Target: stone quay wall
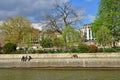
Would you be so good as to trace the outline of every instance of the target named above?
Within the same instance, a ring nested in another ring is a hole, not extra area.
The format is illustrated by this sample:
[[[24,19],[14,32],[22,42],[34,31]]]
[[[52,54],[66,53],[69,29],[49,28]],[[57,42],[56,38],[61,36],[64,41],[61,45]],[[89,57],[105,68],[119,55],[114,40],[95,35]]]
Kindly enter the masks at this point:
[[[34,67],[51,68],[62,68],[60,67],[65,68],[92,68],[90,67],[99,68],[105,68],[103,67],[112,68],[120,68],[120,53],[79,53],[81,54],[73,53],[75,54],[69,53],[62,53],[60,54],[0,54],[0,68],[8,68],[17,67],[19,68],[24,67],[31,68],[29,67]],[[33,58],[29,61],[21,61],[22,56],[30,56]],[[76,56],[78,57],[73,57]]]
[[[115,57],[113,58],[118,57],[120,57],[120,53],[61,53],[57,54],[0,54],[0,59],[5,59],[9,58],[10,59],[21,58],[23,56],[32,56],[32,57],[37,59],[38,58],[71,58],[74,56],[72,55],[77,55],[79,59],[80,58],[106,58]]]

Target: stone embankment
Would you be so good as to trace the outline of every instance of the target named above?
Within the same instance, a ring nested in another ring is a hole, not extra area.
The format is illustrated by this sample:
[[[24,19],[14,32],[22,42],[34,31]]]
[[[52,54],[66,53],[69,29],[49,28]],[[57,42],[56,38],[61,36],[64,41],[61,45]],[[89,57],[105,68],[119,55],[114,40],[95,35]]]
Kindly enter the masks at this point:
[[[102,67],[103,69],[104,67],[111,68],[120,68],[120,53],[90,53],[92,54],[88,53],[84,53],[78,54],[76,53],[72,54],[67,53],[63,54],[0,54],[0,68],[4,68],[21,67],[25,67],[29,68],[30,67],[34,67],[51,68],[89,68],[93,67],[100,68]],[[21,61],[21,59],[24,55],[24,57],[29,56],[33,57],[32,58],[30,61],[26,60],[27,61]]]

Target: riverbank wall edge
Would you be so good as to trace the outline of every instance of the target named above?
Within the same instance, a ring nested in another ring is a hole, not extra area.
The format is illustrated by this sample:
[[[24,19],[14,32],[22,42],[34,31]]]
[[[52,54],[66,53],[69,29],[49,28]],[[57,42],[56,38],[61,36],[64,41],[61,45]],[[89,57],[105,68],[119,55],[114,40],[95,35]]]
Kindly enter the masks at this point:
[[[76,53],[72,54],[73,53],[67,53],[63,54],[63,53],[61,54],[0,54],[0,68],[7,68],[18,67],[16,68],[23,67],[27,68],[34,67],[39,67],[44,68],[42,67],[53,68],[51,67],[56,68],[63,68],[61,67],[68,68],[92,68],[90,67],[99,68],[105,68],[103,67],[112,68],[120,68],[120,53],[79,53],[81,54]],[[21,61],[22,56],[30,56],[33,58],[29,61]],[[78,56],[76,57],[73,56]]]

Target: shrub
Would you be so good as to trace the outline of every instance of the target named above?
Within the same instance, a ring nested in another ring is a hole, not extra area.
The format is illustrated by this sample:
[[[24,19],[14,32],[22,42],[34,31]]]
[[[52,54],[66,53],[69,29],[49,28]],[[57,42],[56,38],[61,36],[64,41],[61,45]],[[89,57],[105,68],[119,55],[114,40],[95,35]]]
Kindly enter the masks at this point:
[[[57,49],[56,52],[59,53],[63,53],[63,50],[61,49]]]
[[[37,53],[35,52],[37,51],[32,48],[28,50],[28,53]]]
[[[88,53],[89,51],[89,46],[85,44],[80,44],[78,47],[79,51],[83,53]]]
[[[45,50],[37,50],[37,53],[44,54],[50,53],[49,50],[43,49]]]
[[[90,53],[94,53],[97,52],[97,46],[95,45],[89,45],[89,51]]]
[[[18,50],[17,48],[16,54],[25,54],[26,52],[23,48],[19,48]]]
[[[65,44],[64,39],[62,38],[54,38],[53,41],[54,46],[62,48]]]
[[[0,54],[2,54],[2,47],[0,47]]]
[[[114,49],[118,52],[120,52],[120,47],[114,47]]]
[[[45,50],[37,50],[36,52],[41,54],[48,53],[63,53],[63,50],[61,49],[56,49],[58,50],[53,49],[49,50],[43,49]]]
[[[79,51],[79,49],[75,47],[71,47],[73,48],[70,48],[70,52],[73,53],[78,53]]]
[[[103,52],[103,49],[102,48],[98,48],[97,51],[98,52]]]
[[[40,41],[40,45],[44,48],[48,48],[53,47],[53,43],[52,39],[48,38],[46,38],[41,40]]]
[[[119,52],[120,50],[120,48],[105,48],[105,52]],[[101,48],[99,48],[97,52],[103,52],[103,49]]]
[[[14,53],[16,50],[16,44],[12,43],[6,43],[3,47],[3,52],[6,53]]]
[[[118,51],[114,48],[107,48],[106,47],[105,52],[116,52]]]
[[[37,53],[44,53],[44,50],[37,50]]]

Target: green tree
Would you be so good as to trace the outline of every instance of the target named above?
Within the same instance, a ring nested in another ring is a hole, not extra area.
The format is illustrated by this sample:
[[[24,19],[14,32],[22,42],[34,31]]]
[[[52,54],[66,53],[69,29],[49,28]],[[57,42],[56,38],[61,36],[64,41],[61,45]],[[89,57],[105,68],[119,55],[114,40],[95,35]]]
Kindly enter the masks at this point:
[[[93,25],[93,31],[96,32],[97,32],[98,29],[102,27],[100,26],[104,26],[108,28],[109,29],[110,29],[111,34],[112,34],[114,42],[113,40],[114,45],[113,43],[114,47],[115,46],[115,42],[120,40],[120,1],[118,0],[100,0],[99,5],[99,9],[97,17]]]
[[[6,53],[12,53],[16,51],[16,44],[12,43],[6,43],[3,47],[3,52]]]
[[[48,48],[53,47],[53,42],[51,38],[42,38],[40,41],[40,45],[44,48]]]
[[[111,43],[112,41],[112,36],[109,29],[106,27],[102,26],[96,33],[96,39],[98,43],[102,46],[104,52],[105,48],[106,45]]]
[[[38,31],[31,26],[31,22],[27,19],[23,17],[16,17],[14,18],[9,18],[8,20],[4,21],[2,25],[0,26],[1,32],[0,31],[0,36],[2,36],[2,38],[4,42],[4,43],[9,42],[16,44],[19,46],[23,44],[24,42],[25,44],[24,40],[26,39],[26,36],[31,35],[30,37],[32,37],[37,36],[33,34],[38,34]]]
[[[22,43],[26,45],[27,48],[28,46],[28,48],[34,45],[34,44],[38,44],[39,42],[40,34],[41,34],[39,30],[32,27],[28,27],[28,31],[26,36],[25,34],[23,37],[23,39]]]
[[[62,34],[63,37],[66,44],[72,46],[72,45],[80,43],[81,41],[80,33],[72,27],[69,25],[64,29],[64,30]]]
[[[55,47],[59,48],[63,48],[65,46],[65,42],[63,38],[64,37],[56,37],[55,39],[54,37],[54,42],[53,42]]]

